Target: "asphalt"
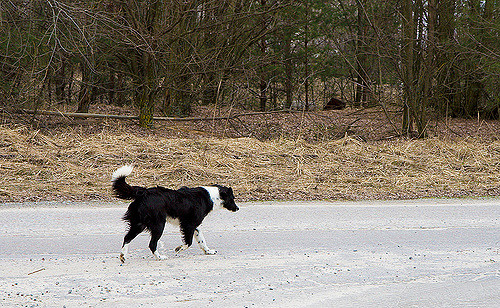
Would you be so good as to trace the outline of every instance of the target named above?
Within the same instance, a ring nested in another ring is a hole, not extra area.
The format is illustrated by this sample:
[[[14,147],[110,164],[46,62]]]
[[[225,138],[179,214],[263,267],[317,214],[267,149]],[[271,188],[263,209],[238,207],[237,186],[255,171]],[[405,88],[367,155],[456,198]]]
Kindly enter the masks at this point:
[[[156,261],[147,248],[148,234],[141,234],[130,246],[130,257],[123,266],[118,257],[126,225],[120,220],[127,203],[25,203],[0,205],[0,306],[61,307],[89,306],[94,307],[148,306],[191,307],[500,307],[500,199],[470,199],[358,202],[273,202],[240,204],[239,212],[217,211],[208,216],[202,226],[209,247],[218,251],[215,256],[204,255],[196,245],[177,255],[172,250],[182,242],[175,226],[166,227],[159,249],[167,256],[166,260]]]

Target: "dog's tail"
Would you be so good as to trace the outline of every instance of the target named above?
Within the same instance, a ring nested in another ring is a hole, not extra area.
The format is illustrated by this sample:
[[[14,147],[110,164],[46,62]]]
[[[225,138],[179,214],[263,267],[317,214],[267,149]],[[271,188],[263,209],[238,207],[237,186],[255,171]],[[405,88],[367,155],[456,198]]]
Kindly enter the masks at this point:
[[[125,178],[132,173],[133,167],[129,165],[125,165],[116,170],[112,175],[112,188],[114,192],[116,197],[127,200],[135,199],[145,191],[145,188],[136,186],[132,186],[125,182]]]

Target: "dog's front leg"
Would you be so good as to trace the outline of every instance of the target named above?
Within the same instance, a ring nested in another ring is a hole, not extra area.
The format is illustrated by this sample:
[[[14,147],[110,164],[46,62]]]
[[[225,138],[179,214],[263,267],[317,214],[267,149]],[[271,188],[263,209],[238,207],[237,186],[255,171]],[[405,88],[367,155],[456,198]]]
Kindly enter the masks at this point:
[[[217,252],[218,251],[209,249],[207,245],[204,237],[201,231],[197,228],[194,232],[194,237],[197,242],[199,246],[204,252],[205,254],[209,255],[213,255],[217,253]]]
[[[189,248],[191,246],[193,238],[193,234],[195,229],[196,228],[189,225],[186,225],[181,222],[180,227],[183,238],[184,244],[179,246],[175,248],[175,252],[178,253]]]
[[[124,244],[121,251],[120,256],[120,258],[119,256],[121,262],[124,263],[126,258],[128,255],[128,250],[129,244],[127,243],[128,244]]]

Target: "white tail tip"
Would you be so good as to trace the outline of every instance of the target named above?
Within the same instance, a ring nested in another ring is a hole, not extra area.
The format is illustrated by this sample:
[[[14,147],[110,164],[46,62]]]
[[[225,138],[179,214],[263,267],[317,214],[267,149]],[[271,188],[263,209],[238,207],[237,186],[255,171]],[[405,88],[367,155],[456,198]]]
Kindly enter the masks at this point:
[[[112,173],[112,181],[114,181],[119,178],[121,177],[125,177],[131,174],[132,170],[133,170],[133,166],[129,165],[126,165],[121,167]]]

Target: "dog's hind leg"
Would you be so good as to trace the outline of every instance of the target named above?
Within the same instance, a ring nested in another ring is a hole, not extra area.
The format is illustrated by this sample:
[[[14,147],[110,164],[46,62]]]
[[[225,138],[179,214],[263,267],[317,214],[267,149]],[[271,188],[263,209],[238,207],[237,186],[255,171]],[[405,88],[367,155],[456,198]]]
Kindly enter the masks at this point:
[[[141,225],[137,224],[131,224],[128,233],[125,235],[120,256],[120,260],[123,264],[128,254],[128,250],[129,244],[135,237],[143,231],[144,231],[145,227]]]
[[[194,232],[194,237],[197,242],[199,246],[204,252],[205,254],[209,255],[213,255],[217,253],[217,252],[218,251],[209,249],[206,243],[206,241],[203,235],[203,234],[199,228],[196,228]]]
[[[166,256],[160,255],[157,250],[157,244],[163,233],[163,232],[165,224],[163,221],[163,223],[159,223],[156,225],[147,228],[150,230],[151,234],[151,241],[150,239],[149,247],[154,256],[159,260],[167,259],[166,258]]]

